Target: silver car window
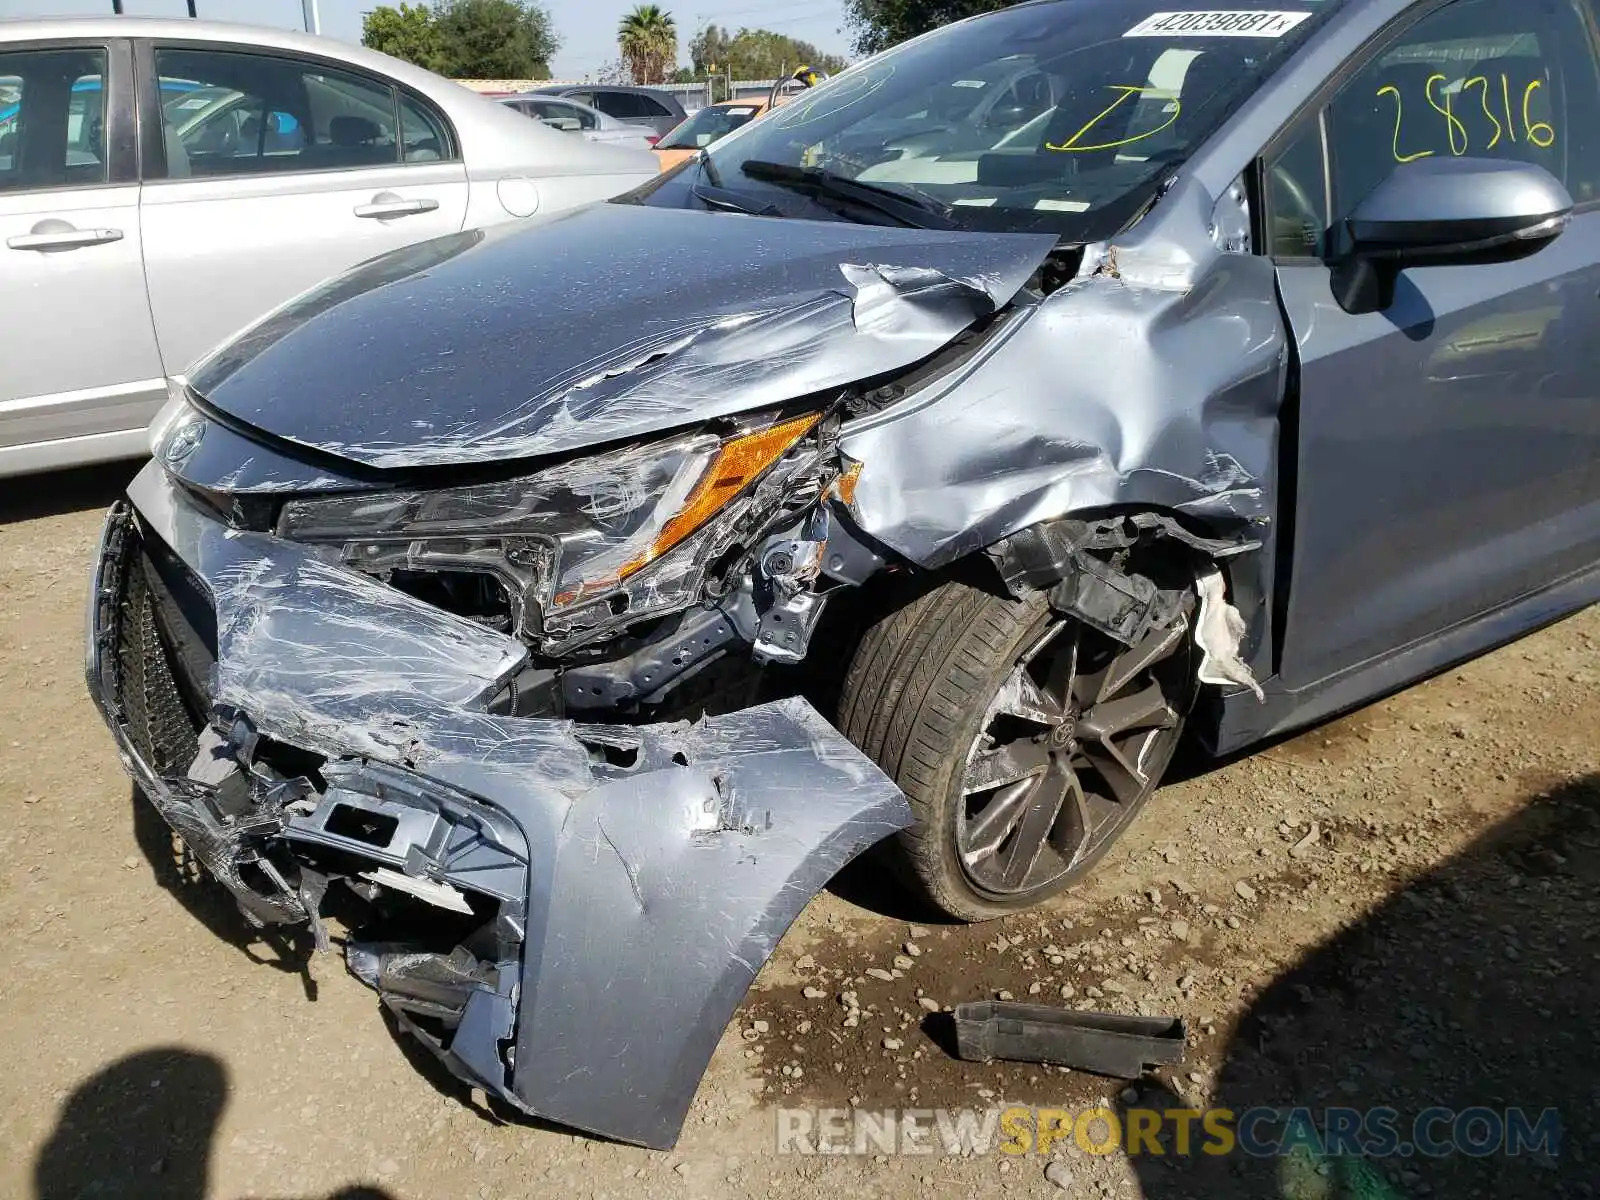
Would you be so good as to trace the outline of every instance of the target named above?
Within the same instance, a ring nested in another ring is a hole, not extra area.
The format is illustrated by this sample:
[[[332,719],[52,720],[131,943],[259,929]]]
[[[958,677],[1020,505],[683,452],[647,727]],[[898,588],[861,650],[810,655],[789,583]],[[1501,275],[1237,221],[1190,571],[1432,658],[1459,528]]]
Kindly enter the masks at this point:
[[[404,161],[434,161],[452,154],[444,121],[414,98],[400,95],[388,81],[289,57],[231,51],[158,49],[156,58],[169,177],[273,173],[388,166]]]
[[[105,51],[98,49],[51,50],[0,53],[0,193],[102,184],[107,181],[105,110]]]
[[[442,116],[429,105],[412,96],[402,93],[399,98],[402,157],[405,162],[421,162],[447,160],[456,157],[447,125]]]
[[[598,123],[594,114],[586,108],[553,100],[529,101],[527,107],[530,114],[547,123],[559,123],[560,127],[587,130],[595,129]]]

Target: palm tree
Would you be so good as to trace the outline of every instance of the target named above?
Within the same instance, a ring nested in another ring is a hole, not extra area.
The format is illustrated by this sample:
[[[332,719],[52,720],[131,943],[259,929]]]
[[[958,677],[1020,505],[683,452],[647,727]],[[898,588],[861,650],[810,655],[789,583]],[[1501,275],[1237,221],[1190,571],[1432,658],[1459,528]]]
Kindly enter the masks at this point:
[[[677,45],[676,27],[672,15],[654,4],[640,4],[622,18],[618,30],[618,41],[621,54],[631,73],[635,84],[642,85],[664,82],[667,74],[676,61]]]

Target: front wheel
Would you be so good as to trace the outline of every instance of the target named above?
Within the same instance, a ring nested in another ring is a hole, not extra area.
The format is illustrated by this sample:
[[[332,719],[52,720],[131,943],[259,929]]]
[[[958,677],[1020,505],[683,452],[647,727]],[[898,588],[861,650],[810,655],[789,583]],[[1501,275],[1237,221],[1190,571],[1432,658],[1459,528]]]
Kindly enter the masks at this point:
[[[839,715],[841,729],[895,779],[909,799],[917,820],[890,851],[905,875],[938,908],[962,921],[988,920],[1036,904],[1082,878],[1147,803],[1174,753],[1192,693],[1191,601],[1170,624],[1152,630],[1130,647],[1051,610],[1042,594],[1018,601],[950,581],[870,626],[847,673]]]

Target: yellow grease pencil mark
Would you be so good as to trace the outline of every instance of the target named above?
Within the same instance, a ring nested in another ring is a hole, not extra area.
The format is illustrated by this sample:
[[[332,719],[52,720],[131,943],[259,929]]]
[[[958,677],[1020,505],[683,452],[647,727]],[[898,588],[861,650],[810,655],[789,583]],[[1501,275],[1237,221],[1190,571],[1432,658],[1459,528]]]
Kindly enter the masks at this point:
[[[1110,89],[1120,93],[1114,102],[1094,117],[1062,144],[1045,143],[1045,149],[1060,152],[1085,152],[1118,148],[1132,144],[1150,137],[1167,129],[1176,121],[1181,111],[1181,100],[1174,99],[1172,113],[1166,122],[1155,128],[1134,136],[1109,142],[1092,145],[1078,145],[1078,140],[1096,126],[1123,104],[1131,96],[1161,91],[1155,88],[1124,85],[1113,85]]]
[[[1481,75],[1467,79],[1463,84],[1463,93],[1475,84],[1482,84],[1481,101],[1484,112],[1493,125],[1495,133],[1485,149],[1492,149],[1501,139],[1504,133],[1504,128],[1489,106],[1489,81],[1487,77]]]
[[[1536,80],[1528,85],[1523,98],[1522,113],[1525,130],[1529,141],[1539,148],[1547,148],[1554,144],[1556,138],[1555,131],[1551,125],[1545,122],[1530,122],[1529,107],[1534,91],[1543,86],[1542,81]],[[1542,135],[1545,140],[1540,140]]]
[[[1377,90],[1376,95],[1393,94],[1396,105],[1396,112],[1392,153],[1396,163],[1406,163],[1431,156],[1435,153],[1431,149],[1403,156],[1399,148],[1400,131],[1403,117],[1403,101],[1399,89],[1393,85],[1386,85]]]
[[[1468,136],[1466,128],[1459,119],[1453,114],[1450,94],[1446,92],[1443,107],[1433,98],[1433,84],[1437,81],[1448,83],[1448,79],[1444,74],[1436,73],[1428,78],[1424,86],[1424,94],[1429,105],[1446,118],[1449,142],[1451,151],[1454,156],[1461,156],[1466,153],[1468,146]],[[1461,146],[1457,149],[1457,136],[1459,130]]]

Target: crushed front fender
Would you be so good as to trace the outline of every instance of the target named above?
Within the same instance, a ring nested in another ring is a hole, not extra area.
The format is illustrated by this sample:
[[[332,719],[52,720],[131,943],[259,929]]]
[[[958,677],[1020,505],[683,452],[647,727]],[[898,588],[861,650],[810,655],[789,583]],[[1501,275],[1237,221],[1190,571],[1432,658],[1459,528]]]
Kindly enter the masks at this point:
[[[485,705],[524,660],[521,643],[432,607],[272,536],[230,529],[190,502],[152,465],[109,516],[90,603],[88,681],[133,779],[256,923],[309,921],[320,934],[323,894],[336,881],[365,896],[379,890],[442,910],[470,932],[452,949],[396,938],[347,946],[350,967],[458,1076],[527,1111],[575,1127],[660,1149],[672,1146],[713,1049],[746,988],[803,906],[853,855],[912,822],[908,803],[893,783],[802,699],[787,700],[692,723],[610,726],[493,715]],[[317,763],[296,775],[267,746]]]

